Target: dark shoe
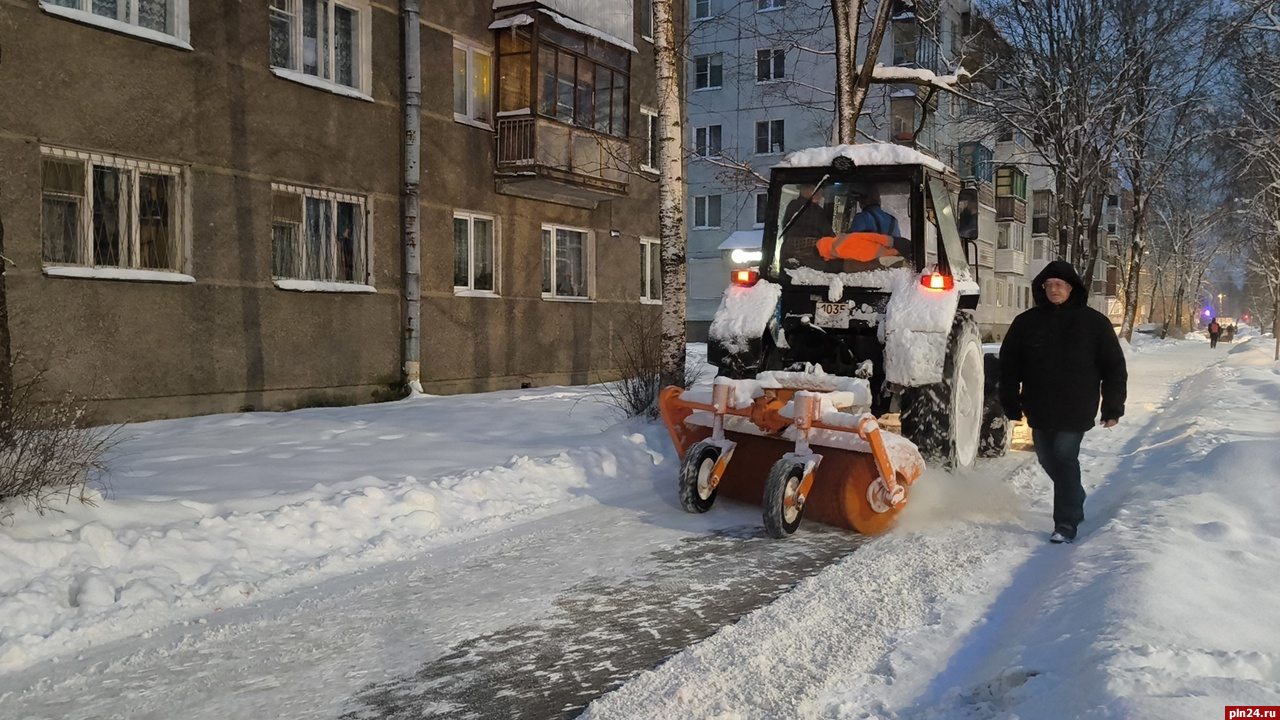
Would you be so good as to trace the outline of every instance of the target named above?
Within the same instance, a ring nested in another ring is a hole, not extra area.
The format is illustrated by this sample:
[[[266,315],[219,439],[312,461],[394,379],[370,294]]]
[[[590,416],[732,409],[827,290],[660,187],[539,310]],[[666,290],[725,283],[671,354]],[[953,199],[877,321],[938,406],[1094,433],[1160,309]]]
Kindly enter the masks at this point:
[[[1050,542],[1056,544],[1069,543],[1073,542],[1076,534],[1075,529],[1068,526],[1057,526],[1050,537]]]

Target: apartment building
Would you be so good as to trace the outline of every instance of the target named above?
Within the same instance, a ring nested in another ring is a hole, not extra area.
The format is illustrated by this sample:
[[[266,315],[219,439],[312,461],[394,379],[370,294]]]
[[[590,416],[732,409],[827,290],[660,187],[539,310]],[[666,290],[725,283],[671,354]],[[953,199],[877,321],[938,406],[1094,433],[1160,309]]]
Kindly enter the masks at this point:
[[[689,132],[689,334],[694,339],[704,337],[732,270],[756,262],[764,218],[764,191],[769,169],[792,150],[832,143],[835,87],[834,37],[829,4],[820,0],[695,0],[690,3]],[[957,96],[912,85],[872,85],[858,125],[862,140],[904,143],[938,157],[956,170],[964,185],[963,196],[979,207],[978,272],[983,294],[977,318],[988,338],[999,340],[1014,316],[1031,306],[1030,281],[1056,253],[1056,207],[1053,178],[1026,137],[994,126],[978,108]],[[972,74],[972,82],[997,86],[985,54],[995,49],[996,30],[968,0],[895,1],[891,23],[875,61],[888,66],[923,68],[944,76],[963,68]]]
[[[89,398],[100,421],[371,401],[401,382],[408,331],[419,332],[422,388],[441,393],[594,381],[614,376],[612,345],[636,313],[657,312],[657,193],[649,129],[656,99],[648,0],[434,0],[422,4],[416,39],[420,46],[421,126],[406,134],[404,18],[400,5],[358,0],[210,0],[0,0],[0,26],[7,27],[0,95],[0,207],[9,259],[8,298],[14,350],[28,362],[47,367],[50,392],[73,390]],[[406,328],[405,152],[408,140],[418,141],[421,327]]]

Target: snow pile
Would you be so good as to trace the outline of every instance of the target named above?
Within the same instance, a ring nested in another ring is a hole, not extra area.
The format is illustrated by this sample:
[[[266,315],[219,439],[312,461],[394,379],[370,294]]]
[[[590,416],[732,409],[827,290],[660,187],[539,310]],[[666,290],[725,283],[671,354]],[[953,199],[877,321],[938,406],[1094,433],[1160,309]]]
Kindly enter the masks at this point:
[[[848,157],[858,166],[923,165],[940,172],[946,171],[946,166],[939,160],[907,146],[888,143],[866,143],[868,144],[842,145],[810,148],[789,153],[776,167],[781,168],[804,167],[829,167],[836,157]]]
[[[747,350],[750,341],[759,339],[776,312],[781,294],[781,285],[761,280],[749,287],[731,285],[725,290],[721,304],[709,328],[709,337],[722,343],[730,354]]]

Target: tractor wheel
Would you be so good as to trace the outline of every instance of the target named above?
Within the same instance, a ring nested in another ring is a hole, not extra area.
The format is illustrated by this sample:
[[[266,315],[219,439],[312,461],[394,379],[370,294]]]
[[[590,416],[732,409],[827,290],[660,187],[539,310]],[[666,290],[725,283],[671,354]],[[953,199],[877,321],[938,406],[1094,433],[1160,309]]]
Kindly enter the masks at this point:
[[[795,501],[804,475],[804,465],[788,458],[783,458],[773,465],[766,481],[763,502],[763,519],[766,531],[772,538],[782,538],[794,533],[799,526],[803,513],[803,507]]]
[[[687,451],[682,461],[679,482],[679,495],[682,506],[689,513],[705,513],[711,508],[715,500],[717,492],[710,484],[713,469],[721,454],[720,448],[711,442],[703,441],[695,444]]]
[[[970,313],[960,313],[953,324],[941,382],[919,387],[905,389],[902,394],[900,420],[903,435],[914,443],[926,460],[940,462],[948,469],[972,467],[977,456],[983,416],[984,384],[984,359],[977,327]]]
[[[983,411],[981,431],[979,442],[979,456],[986,458],[1004,457],[1011,449],[1014,426],[1014,421],[1006,417],[998,394],[999,360],[997,356],[987,355],[984,359],[984,373],[985,377]]]

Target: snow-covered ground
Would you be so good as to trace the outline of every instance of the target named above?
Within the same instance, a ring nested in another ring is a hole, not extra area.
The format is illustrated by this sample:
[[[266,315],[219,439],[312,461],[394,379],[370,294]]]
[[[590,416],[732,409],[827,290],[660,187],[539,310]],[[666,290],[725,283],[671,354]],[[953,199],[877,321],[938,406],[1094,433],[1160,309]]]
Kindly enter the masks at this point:
[[[22,717],[336,717],[351,710],[351,696],[387,672],[412,672],[413,653],[371,644],[372,627],[438,653],[491,624],[534,613],[565,583],[620,564],[610,550],[654,546],[759,517],[746,509],[718,506],[705,516],[686,516],[675,501],[675,458],[661,425],[619,419],[598,388],[549,388],[453,397],[419,397],[385,405],[207,417],[130,425],[116,457],[110,492],[96,503],[37,518],[20,509],[0,534],[0,705]],[[596,701],[586,711],[592,718],[1217,718],[1227,704],[1280,705],[1280,619],[1273,610],[1280,579],[1280,377],[1270,341],[1254,339],[1210,350],[1202,338],[1166,342],[1134,337],[1127,414],[1118,428],[1089,432],[1083,450],[1089,515],[1074,546],[1049,546],[1050,484],[1027,451],[984,463],[964,478],[930,471],[918,482],[900,525],[763,608]],[[370,605],[384,568],[421,580],[420,597],[374,609]],[[510,561],[539,542],[551,548],[540,565]]]

